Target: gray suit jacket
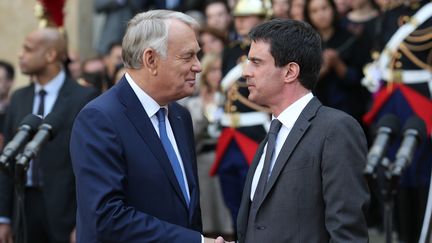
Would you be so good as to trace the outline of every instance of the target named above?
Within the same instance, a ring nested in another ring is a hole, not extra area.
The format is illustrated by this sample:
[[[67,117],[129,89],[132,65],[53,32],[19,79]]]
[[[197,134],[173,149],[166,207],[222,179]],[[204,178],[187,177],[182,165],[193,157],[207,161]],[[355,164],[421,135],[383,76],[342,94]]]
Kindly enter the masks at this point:
[[[266,141],[262,142],[248,173],[238,218],[238,239],[240,243],[246,242],[297,242],[302,243],[345,242],[368,242],[367,226],[364,214],[369,201],[369,194],[367,184],[363,176],[362,172],[366,162],[367,146],[365,136],[359,124],[351,117],[340,111],[328,107],[322,106],[318,99],[313,98],[301,113],[288,136],[276,161],[267,185],[264,197],[256,211],[250,214],[251,205],[250,196],[252,179],[263,150]]]

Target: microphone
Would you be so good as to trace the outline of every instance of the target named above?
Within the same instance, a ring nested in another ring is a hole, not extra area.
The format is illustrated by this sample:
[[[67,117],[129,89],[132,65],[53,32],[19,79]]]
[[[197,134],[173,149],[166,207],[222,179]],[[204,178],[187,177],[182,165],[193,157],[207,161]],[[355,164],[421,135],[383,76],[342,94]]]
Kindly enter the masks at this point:
[[[61,124],[61,117],[54,113],[49,113],[43,121],[42,125],[39,127],[37,132],[31,141],[27,143],[20,158],[17,161],[16,165],[17,169],[23,168],[23,169],[27,170],[30,161],[38,155],[39,151],[44,144],[55,137]]]
[[[10,164],[10,160],[15,158],[19,151],[24,145],[26,143],[30,140],[31,136],[35,133],[39,125],[41,124],[42,120],[40,117],[32,114],[28,114],[22,121],[19,126],[17,132],[13,138],[4,148],[2,153],[0,157],[0,168],[7,168]]]
[[[424,121],[416,116],[411,116],[407,121],[404,126],[403,133],[403,139],[401,144],[396,154],[396,157],[392,173],[393,176],[401,176],[403,171],[411,162],[415,151],[418,144],[425,139],[427,135],[426,128]]]
[[[386,114],[379,120],[378,125],[377,135],[371,148],[367,156],[367,164],[364,171],[365,174],[373,174],[377,165],[381,160],[383,156],[386,152],[388,146],[390,142],[399,131],[400,126],[398,118],[392,114]]]

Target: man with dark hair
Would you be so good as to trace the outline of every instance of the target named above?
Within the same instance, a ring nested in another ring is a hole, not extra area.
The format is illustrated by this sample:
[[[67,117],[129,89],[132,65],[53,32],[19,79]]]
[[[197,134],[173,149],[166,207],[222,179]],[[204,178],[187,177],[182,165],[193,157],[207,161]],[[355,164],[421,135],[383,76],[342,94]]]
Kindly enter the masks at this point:
[[[369,192],[362,173],[366,160],[367,147],[365,136],[359,124],[351,117],[343,112],[324,106],[310,93],[316,84],[321,64],[321,41],[319,35],[306,23],[293,20],[273,20],[255,27],[249,35],[252,41],[247,63],[243,71],[250,93],[248,97],[251,101],[269,108],[273,117],[268,134],[258,149],[247,176],[237,223],[238,242],[368,242],[368,235],[364,213],[369,202]]]
[[[154,10],[138,14],[129,21],[122,45],[123,49],[122,56],[126,72],[116,85],[84,107],[75,120],[71,138],[71,154],[74,171],[77,179],[77,242],[186,242],[191,243],[214,242],[214,240],[203,237],[200,233],[202,229],[194,138],[191,117],[188,111],[174,101],[190,95],[194,92],[196,74],[201,71],[201,65],[197,57],[200,48],[196,39],[197,22],[191,17],[179,12],[164,10]]]
[[[204,9],[206,19],[206,23],[207,27],[213,28],[218,30],[222,32],[229,41],[235,41],[238,37],[236,33],[232,28],[232,17],[230,13],[230,8],[225,0],[211,0],[206,3]]]

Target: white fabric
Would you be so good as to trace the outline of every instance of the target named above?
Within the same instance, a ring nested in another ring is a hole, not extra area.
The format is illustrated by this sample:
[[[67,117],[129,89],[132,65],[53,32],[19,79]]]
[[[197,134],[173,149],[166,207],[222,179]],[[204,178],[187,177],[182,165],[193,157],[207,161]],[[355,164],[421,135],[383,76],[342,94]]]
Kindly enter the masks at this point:
[[[289,134],[291,130],[301,113],[313,97],[312,93],[308,93],[299,99],[284,110],[277,118],[282,124],[281,128],[278,134],[276,139],[274,155],[272,158],[270,168],[269,176],[270,176],[276,160],[281,150],[283,145]],[[265,146],[252,180],[250,198],[252,202],[255,192],[263,167],[265,155],[267,144]],[[275,117],[272,118],[275,119]]]

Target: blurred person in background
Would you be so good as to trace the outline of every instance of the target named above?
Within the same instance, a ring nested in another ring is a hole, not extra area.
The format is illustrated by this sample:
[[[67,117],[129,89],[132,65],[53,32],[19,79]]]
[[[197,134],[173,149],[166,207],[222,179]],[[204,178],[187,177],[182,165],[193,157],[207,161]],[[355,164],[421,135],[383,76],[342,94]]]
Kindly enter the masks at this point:
[[[341,18],[346,16],[346,15],[350,10],[350,1],[353,1],[351,0],[335,0],[335,3],[338,15]]]
[[[94,57],[83,61],[82,66],[82,75],[80,79],[78,79],[78,83],[86,87],[94,87],[100,93],[106,91],[111,83],[108,79],[106,72],[106,68],[104,63],[102,59],[98,57]]]
[[[107,84],[109,89],[112,85],[111,81],[114,79],[114,73],[117,67],[118,66],[123,64],[122,59],[122,47],[121,42],[117,42],[119,43],[112,43],[107,54],[102,57],[105,66],[107,79],[109,83]]]
[[[289,0],[289,8],[288,12],[289,18],[296,20],[300,20],[298,21],[304,20],[304,10],[305,0]]]
[[[285,19],[289,18],[289,0],[272,0],[272,11],[273,13],[272,17],[274,18],[278,18]]]
[[[126,72],[126,67],[125,69],[124,65],[119,65],[119,67],[118,65],[114,74],[114,79],[113,81],[114,85],[123,77]]]
[[[82,87],[68,76],[63,66],[67,54],[65,37],[58,29],[50,27],[36,30],[27,35],[19,55],[20,72],[31,77],[33,82],[27,86],[15,91],[11,98],[10,107],[7,111],[4,126],[5,142],[9,142],[13,137],[23,118],[29,114],[33,114],[44,117],[52,113],[61,119],[61,126],[56,127],[56,136],[44,145],[37,155],[29,164],[25,184],[23,208],[25,215],[24,219],[27,229],[25,237],[28,243],[55,243],[74,242],[75,236],[76,208],[75,177],[73,173],[69,150],[69,144],[71,128],[76,115],[86,103],[96,96],[95,90]],[[6,173],[0,173],[0,242],[12,242],[11,225],[18,220],[13,213],[17,202],[14,196],[14,174]],[[19,236],[23,232],[13,232]],[[15,165],[13,160],[11,166]]]
[[[193,123],[197,152],[197,162],[201,199],[200,198],[203,223],[203,230],[204,234],[209,236],[228,235],[233,233],[231,218],[229,212],[224,203],[218,177],[209,177],[209,171],[214,161],[217,141],[221,131],[220,121],[223,111],[221,105],[223,101],[222,95],[220,91],[221,72],[222,62],[221,55],[216,53],[208,53],[203,56],[202,61],[202,70],[199,80],[199,95],[187,99],[186,106],[191,113]]]
[[[142,0],[94,0],[94,11],[99,14],[103,14],[105,18],[105,21],[96,49],[99,55],[106,55],[110,50],[111,45],[114,43],[120,43],[125,32],[127,23],[134,15],[134,14],[142,9]]]
[[[216,29],[209,27],[205,27],[200,29],[199,34],[199,39],[201,50],[204,55],[207,54],[214,53],[218,54],[222,54],[223,51],[225,47],[226,41],[226,39],[222,32]]]
[[[15,72],[14,67],[10,63],[6,61],[0,60],[0,151],[3,147],[4,135],[3,129],[5,116],[7,107],[9,106],[10,98],[9,94],[12,86],[14,82]]]
[[[216,29],[223,33],[226,39],[230,41],[234,41],[238,39],[238,36],[234,29],[233,30],[232,21],[233,19],[231,13],[230,8],[225,0],[210,0],[205,4],[204,11],[206,18],[206,26],[212,28]]]
[[[366,61],[368,54],[359,48],[359,43],[357,37],[340,27],[337,9],[333,0],[306,0],[305,11],[305,20],[311,24],[321,36],[323,51],[323,63],[320,74],[319,80],[315,89],[314,93],[324,105],[344,111],[352,116],[360,123],[362,122],[362,116],[366,111],[369,94],[361,84],[362,72],[362,66]]]
[[[244,65],[247,60],[247,56],[250,46],[250,40],[248,36],[249,31],[255,26],[263,22],[267,18],[270,10],[263,0],[239,0],[233,11],[235,26],[237,33],[242,37],[242,41],[231,42],[224,50],[222,56],[222,75],[221,88],[225,98],[223,104],[224,112],[221,119],[222,131],[217,144],[215,161],[211,169],[211,175],[218,175],[220,180],[223,195],[225,203],[229,209],[232,217],[232,221],[235,225],[239,208],[246,175],[260,141],[265,137],[266,131],[270,118],[267,109],[252,102],[247,99],[249,93],[245,79],[242,76],[242,70]]]
[[[69,50],[68,53],[68,59],[67,68],[72,79],[74,80],[78,80],[81,76],[81,63],[80,56],[78,52]]]
[[[374,37],[374,50],[371,63],[365,66],[363,84],[373,93],[374,101],[369,111],[364,117],[365,123],[370,126],[376,124],[384,115],[391,114],[396,116],[401,124],[405,124],[410,117],[417,116],[425,122],[428,138],[419,142],[409,165],[403,171],[398,181],[395,207],[398,235],[401,242],[418,242],[424,218],[431,177],[432,163],[432,105],[432,37],[431,33],[432,25],[432,1],[412,0],[402,1],[396,0],[383,3],[382,8],[385,10],[377,23],[379,30]],[[401,144],[402,136],[389,145],[386,155],[393,162]]]

